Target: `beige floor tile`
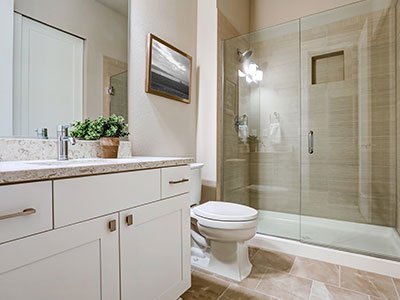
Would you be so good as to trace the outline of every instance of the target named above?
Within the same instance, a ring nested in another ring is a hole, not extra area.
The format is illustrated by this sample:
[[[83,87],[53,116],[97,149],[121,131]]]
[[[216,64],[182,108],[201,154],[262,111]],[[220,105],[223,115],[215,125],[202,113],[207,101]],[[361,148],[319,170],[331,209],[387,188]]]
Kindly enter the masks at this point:
[[[183,300],[189,300],[193,299],[200,300],[214,300],[218,299],[227,288],[229,286],[229,282],[217,278],[197,271],[192,271],[192,287],[181,296]]]
[[[257,292],[252,290],[240,287],[236,285],[233,284],[229,286],[229,287],[218,300],[270,300],[277,299]]]
[[[311,295],[309,300],[321,300],[325,299],[334,300],[369,300],[369,296],[348,290],[318,282],[314,281],[312,287]]]
[[[293,263],[295,259],[295,256],[290,255],[282,253],[266,251],[260,249],[254,256],[251,260],[252,264],[255,266],[261,266],[287,272],[289,272],[292,267]]]
[[[308,299],[310,294],[311,290],[312,281],[311,280],[291,275],[288,273],[279,271],[272,269],[268,269],[264,275],[257,288],[257,290],[263,293],[283,300],[304,299]]]
[[[249,248],[249,257],[250,259],[257,253],[259,249],[258,248],[250,247]]]
[[[306,258],[301,257],[297,257],[294,263],[290,273],[297,276],[319,281],[330,284],[334,285],[339,286],[339,266],[332,264],[324,262]]]
[[[385,276],[368,272],[358,270],[346,267],[341,267],[341,287],[367,294],[371,296],[385,299],[394,300],[398,300],[397,294],[392,280],[390,277]]]
[[[253,266],[252,270],[249,276],[240,282],[238,285],[251,289],[255,289],[261,280],[265,272],[266,272],[266,268],[262,266],[256,265],[257,266]]]

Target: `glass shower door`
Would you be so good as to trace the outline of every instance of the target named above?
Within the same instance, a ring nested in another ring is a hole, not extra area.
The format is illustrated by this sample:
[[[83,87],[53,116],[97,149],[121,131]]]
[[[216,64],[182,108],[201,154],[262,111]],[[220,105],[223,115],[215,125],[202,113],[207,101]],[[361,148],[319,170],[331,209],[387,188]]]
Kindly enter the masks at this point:
[[[372,1],[368,0],[301,19],[301,153],[301,241],[389,257],[400,257],[400,243],[394,228],[396,224],[396,45],[395,1]]]

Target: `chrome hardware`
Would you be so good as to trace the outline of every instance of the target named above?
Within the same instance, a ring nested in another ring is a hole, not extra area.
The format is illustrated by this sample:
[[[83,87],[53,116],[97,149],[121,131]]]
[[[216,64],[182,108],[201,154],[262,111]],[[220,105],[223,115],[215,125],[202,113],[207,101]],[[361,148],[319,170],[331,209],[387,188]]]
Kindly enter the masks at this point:
[[[314,152],[314,133],[311,129],[308,134],[308,152],[309,154],[313,154]]]
[[[126,217],[126,222],[127,226],[129,226],[133,225],[133,216],[132,214],[127,216]]]
[[[109,227],[109,231],[112,232],[116,231],[117,227],[116,220],[111,220],[110,222],[109,220],[108,227]]]
[[[45,127],[41,128],[37,128],[35,131],[37,135],[37,138],[40,139],[48,139],[48,129]]]
[[[25,216],[31,215],[36,213],[36,209],[32,208],[27,208],[20,212],[10,214],[6,215],[0,216],[0,220],[2,220],[14,218]]]
[[[169,181],[169,184],[173,185],[174,184],[178,184],[186,182],[190,181],[188,180],[190,179],[183,178],[183,179],[175,181],[171,180],[173,181]]]
[[[114,96],[115,94],[115,88],[112,86],[110,86],[107,91],[109,95]]]
[[[70,142],[73,146],[76,143],[75,138],[69,136],[68,133],[68,129],[71,125],[59,125],[57,131],[57,159],[60,160],[68,160],[68,142]]]
[[[241,116],[235,116],[234,122],[234,126],[237,133],[239,130],[239,126],[248,125],[248,116],[245,114]]]

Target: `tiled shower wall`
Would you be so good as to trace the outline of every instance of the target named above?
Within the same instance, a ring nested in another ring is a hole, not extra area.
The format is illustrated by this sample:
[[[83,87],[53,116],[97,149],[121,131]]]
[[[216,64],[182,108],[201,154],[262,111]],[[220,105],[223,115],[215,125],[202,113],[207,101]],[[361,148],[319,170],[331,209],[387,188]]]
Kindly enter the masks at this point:
[[[252,84],[252,98],[259,99],[259,122],[253,125],[250,130],[256,129],[260,140],[259,151],[254,153],[250,153],[250,178],[251,182],[250,197],[252,206],[261,209],[296,214],[300,214],[300,141],[299,132],[300,122],[299,65],[300,61],[299,54],[299,21],[294,21],[251,36],[256,61],[264,73],[263,81],[257,86]],[[281,133],[280,141],[272,141],[270,134],[270,123],[279,122]]]
[[[250,153],[244,144],[239,141],[232,126],[233,118],[224,113],[224,149],[225,199],[241,203],[249,202],[253,207],[268,210],[395,227],[400,221],[396,219],[396,94],[395,58],[396,18],[394,0],[389,8],[377,9],[370,14],[370,6],[357,6],[353,9],[342,8],[263,30],[225,43],[225,79],[237,83],[239,98],[239,114],[247,113],[250,118],[250,132],[256,132],[261,141],[258,152]],[[238,80],[237,71],[236,48],[247,47],[254,49],[253,57],[264,72],[264,80],[258,85],[244,84]],[[313,83],[312,57],[338,52],[344,54],[325,60],[318,61],[317,80]],[[278,143],[270,141],[270,123],[278,120],[282,134]],[[315,131],[315,154],[307,154],[307,134],[309,130]],[[246,170],[247,160],[250,168]]]
[[[400,235],[400,176],[400,122],[397,120],[397,231],[398,231]],[[397,119],[400,120],[400,59],[397,59],[397,88]],[[396,44],[397,50],[397,58],[400,58],[400,46],[398,42],[400,41],[400,2],[398,2],[396,7],[397,29],[397,40]]]
[[[223,81],[224,97],[224,105],[222,109],[223,118],[223,139],[221,139],[223,143],[223,157],[221,161],[223,162],[223,193],[224,201],[226,201],[249,205],[249,195],[248,191],[249,181],[249,155],[247,146],[240,140],[234,126],[236,116],[243,114],[243,105],[248,102],[250,89],[238,77],[238,69],[239,65],[237,53],[238,49],[244,50],[248,49],[250,45],[246,38],[236,38],[224,43],[223,53],[224,63]],[[219,24],[220,36],[234,35],[233,27],[221,12],[219,14]],[[244,104],[239,106],[239,100]]]

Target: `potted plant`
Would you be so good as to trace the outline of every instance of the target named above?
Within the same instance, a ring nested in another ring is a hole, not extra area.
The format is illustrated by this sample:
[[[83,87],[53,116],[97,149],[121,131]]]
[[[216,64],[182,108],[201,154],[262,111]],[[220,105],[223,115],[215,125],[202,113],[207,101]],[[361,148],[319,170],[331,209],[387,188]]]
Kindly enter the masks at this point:
[[[259,141],[257,136],[255,135],[250,135],[247,137],[247,141],[249,145],[249,150],[250,152],[254,152],[258,151],[258,147]]]
[[[118,150],[120,142],[120,137],[125,137],[129,134],[128,129],[128,124],[126,124],[122,116],[111,115],[110,117],[105,117],[101,116],[94,120],[87,119],[83,121],[78,121],[73,124],[73,128],[71,132],[71,135],[76,138],[86,140],[100,140],[101,158],[118,158]]]

